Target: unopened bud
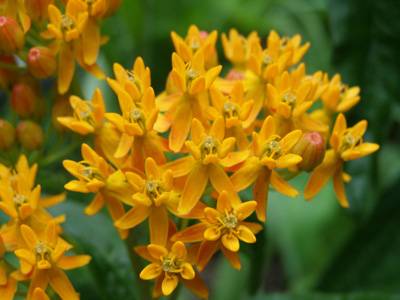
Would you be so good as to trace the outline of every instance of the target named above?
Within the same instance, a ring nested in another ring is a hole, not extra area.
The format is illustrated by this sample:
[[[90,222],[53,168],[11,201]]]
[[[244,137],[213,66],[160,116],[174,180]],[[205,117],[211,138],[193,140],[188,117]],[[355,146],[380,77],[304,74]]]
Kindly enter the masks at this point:
[[[37,95],[33,89],[28,85],[24,83],[19,83],[13,86],[11,97],[11,107],[20,118],[27,118],[33,115],[36,107],[37,101]]]
[[[8,90],[14,82],[15,82],[18,75],[18,72],[0,67],[0,88],[4,90]],[[1,54],[0,57],[0,62],[6,63],[7,64],[16,66],[16,64],[15,59],[11,56],[5,54]]]
[[[28,53],[27,64],[31,73],[38,78],[47,78],[54,74],[56,70],[57,66],[57,62],[55,56],[51,50],[45,47],[35,47],[30,49]]]
[[[17,129],[17,136],[18,140],[22,147],[26,148],[26,149],[31,151],[35,150],[39,148],[43,145],[44,139],[44,134],[42,129],[39,125],[32,121],[23,121],[18,124]]]
[[[0,50],[5,52],[7,54],[12,54],[16,52],[21,49],[24,45],[25,41],[24,34],[19,24],[12,19],[5,16],[0,16]]]
[[[303,171],[310,172],[317,166],[321,163],[325,155],[326,145],[325,147],[325,142],[321,134],[317,132],[310,132],[302,135],[302,136],[298,142],[295,146],[292,151],[295,154],[300,155],[303,159],[297,166],[299,170]]]
[[[59,117],[72,116],[73,112],[68,98],[62,98],[55,103],[52,110],[51,119],[52,125],[54,129],[56,132],[61,134],[69,132],[70,130],[57,121],[58,116]]]
[[[0,149],[3,150],[9,149],[14,144],[16,136],[16,133],[14,128],[8,121],[1,119],[0,120]]]
[[[239,80],[243,80],[244,78],[244,74],[243,72],[239,72],[235,70],[230,70],[227,74],[225,78],[228,80],[235,81]]]
[[[33,21],[39,21],[46,20],[48,17],[48,5],[53,4],[54,0],[25,0],[25,6],[27,13]]]

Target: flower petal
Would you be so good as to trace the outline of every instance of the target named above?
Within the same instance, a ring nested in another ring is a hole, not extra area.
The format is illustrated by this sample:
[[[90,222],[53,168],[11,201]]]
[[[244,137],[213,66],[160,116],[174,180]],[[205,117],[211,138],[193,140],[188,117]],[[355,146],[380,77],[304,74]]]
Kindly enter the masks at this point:
[[[165,277],[162,283],[162,293],[166,296],[170,295],[175,289],[178,284],[179,281],[177,276],[173,274],[170,275],[166,273],[165,276]]]
[[[277,172],[273,170],[271,175],[270,182],[273,187],[282,194],[292,197],[299,195],[298,191],[295,189],[280,176]]]
[[[235,252],[239,251],[240,246],[238,238],[234,235],[224,234],[221,239],[222,244],[229,250],[233,252]]]
[[[192,111],[190,101],[183,99],[176,109],[174,113],[172,122],[171,131],[169,137],[169,145],[170,149],[176,153],[180,151],[188,135],[192,120]]]
[[[57,293],[63,299],[79,300],[78,294],[77,294],[68,278],[64,272],[60,269],[56,267],[53,267],[47,271],[48,273],[49,282],[51,286]]]
[[[150,238],[151,244],[156,244],[164,246],[166,244],[168,235],[169,226],[168,215],[165,206],[161,206],[159,207],[153,207],[150,214],[149,219]]]
[[[151,211],[151,207],[141,206],[138,205],[129,210],[127,213],[117,220],[115,221],[114,225],[116,228],[123,229],[129,229],[134,227],[142,222],[149,216]]]
[[[57,266],[62,269],[65,270],[69,270],[81,267],[86,265],[90,262],[91,258],[91,256],[87,255],[74,255],[72,256],[64,256],[57,262]]]
[[[197,262],[196,264],[197,268],[200,272],[204,270],[205,267],[208,263],[214,254],[218,249],[220,244],[220,241],[210,241],[206,240],[201,243],[201,244],[198,255]]]
[[[241,225],[238,228],[239,233],[237,237],[241,240],[247,243],[254,243],[256,242],[256,238],[250,229],[245,226]]]
[[[343,165],[341,164],[337,166],[335,171],[334,171],[332,180],[336,196],[337,197],[339,202],[342,207],[349,207],[349,203],[348,203],[345,191],[344,184],[342,177]]]
[[[231,265],[234,269],[239,270],[241,269],[241,264],[238,252],[234,252],[229,250],[225,247],[222,244],[221,249],[222,251],[225,256]]]
[[[162,269],[158,263],[152,263],[148,265],[141,271],[140,276],[141,279],[146,280],[150,280],[156,278],[161,275]]]

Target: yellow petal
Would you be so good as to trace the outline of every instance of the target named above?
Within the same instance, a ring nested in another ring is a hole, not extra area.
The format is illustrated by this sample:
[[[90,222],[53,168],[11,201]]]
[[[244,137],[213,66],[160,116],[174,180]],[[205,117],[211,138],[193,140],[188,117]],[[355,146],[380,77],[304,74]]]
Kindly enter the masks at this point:
[[[343,165],[338,165],[340,166],[337,166],[335,171],[334,171],[332,180],[336,196],[341,206],[345,207],[349,207],[349,203],[348,203],[345,191],[344,184],[342,177],[342,173]]]
[[[19,249],[14,252],[17,257],[23,260],[29,264],[31,265],[35,265],[36,263],[36,259],[32,252],[29,251],[25,249]]]
[[[245,219],[251,215],[255,210],[257,206],[257,202],[255,201],[248,201],[241,204],[237,207],[234,210],[237,217],[239,221],[241,221]]]
[[[250,229],[245,226],[241,225],[238,228],[239,233],[237,237],[241,240],[247,243],[254,243],[256,242],[256,238]]]
[[[222,244],[229,250],[233,252],[235,252],[239,251],[240,246],[238,238],[236,236],[227,234],[224,234],[221,239]]]
[[[185,258],[187,255],[187,251],[185,246],[183,242],[179,241],[178,241],[174,243],[171,249],[171,252],[176,258],[181,259]]]
[[[120,143],[119,141],[118,147],[114,155],[116,158],[120,158],[125,156],[126,155],[127,155],[131,148],[134,141],[134,137],[124,133],[121,138]]]
[[[161,275],[162,269],[158,263],[152,263],[144,268],[139,275],[141,279],[146,280],[150,280],[156,278]]]
[[[217,211],[223,213],[226,211],[230,212],[232,208],[231,204],[231,200],[227,191],[222,191],[219,196],[217,202]]]
[[[192,120],[192,111],[191,106],[189,101],[182,101],[177,107],[173,117],[170,135],[169,136],[169,145],[170,149],[176,153],[180,151],[188,135]]]
[[[276,168],[281,169],[282,169],[296,165],[302,161],[302,157],[298,155],[290,153],[283,156],[279,157],[276,163]]]
[[[100,211],[104,204],[104,200],[103,196],[99,193],[98,193],[91,202],[84,210],[84,213],[89,216],[91,216],[95,214]]]
[[[149,215],[151,211],[151,206],[150,208],[145,206],[136,206],[131,209],[124,215],[116,221],[115,220],[114,226],[120,229],[129,229],[134,227],[144,221]]]
[[[233,205],[238,205],[242,202],[241,201],[231,181],[230,181],[228,176],[222,166],[218,165],[211,164],[208,168],[209,171],[210,181],[212,185],[218,193],[223,193],[221,192],[226,191],[229,195],[231,199]]]
[[[155,259],[160,260],[160,259],[168,254],[168,252],[164,246],[151,244],[147,246],[147,249],[150,255]]]
[[[69,89],[75,70],[75,60],[69,44],[64,44],[61,48],[59,55],[59,60],[58,83],[58,91],[61,95],[62,94],[66,93]]]
[[[86,25],[82,35],[83,51],[83,59],[86,64],[91,65],[95,63],[98,55],[100,44],[100,32],[99,27],[97,23],[93,18],[89,18]]]
[[[204,233],[204,239],[208,240],[209,241],[215,241],[220,239],[221,237],[221,231],[217,229],[219,228],[217,226],[214,226],[207,228]]]
[[[32,300],[50,300],[50,299],[41,288],[36,288],[34,291]]]
[[[270,181],[272,186],[278,191],[283,194],[288,196],[293,197],[297,196],[299,194],[296,189],[295,189],[282,178],[277,172],[273,170],[271,176]]]
[[[204,223],[199,223],[185,229],[185,230],[179,232],[172,236],[171,241],[181,241],[185,243],[193,243],[202,241],[204,237],[204,233],[208,226]]]
[[[166,275],[162,283],[162,293],[166,296],[170,295],[174,290],[178,284],[178,280],[179,281],[177,276],[172,274],[170,275],[166,274]]]
[[[195,276],[195,272],[192,266],[187,262],[183,262],[181,266],[182,271],[181,271],[180,275],[181,273],[182,278],[187,279],[185,280],[190,280],[194,278]]]

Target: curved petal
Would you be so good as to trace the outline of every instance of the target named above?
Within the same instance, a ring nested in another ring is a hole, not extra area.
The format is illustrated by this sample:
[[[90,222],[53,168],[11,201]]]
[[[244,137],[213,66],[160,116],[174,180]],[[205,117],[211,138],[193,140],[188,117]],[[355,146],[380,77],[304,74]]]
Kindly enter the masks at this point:
[[[241,201],[233,185],[225,171],[222,167],[223,166],[218,165],[210,164],[208,168],[209,170],[209,174],[211,183],[218,193],[223,193],[221,192],[226,191],[229,195],[231,199],[233,205],[240,205]]]
[[[68,278],[64,272],[60,269],[56,267],[53,267],[47,271],[49,275],[48,278],[49,278],[49,282],[51,286],[60,296],[63,299],[79,300],[78,294],[77,294]]]
[[[221,248],[222,251],[225,256],[231,265],[234,269],[239,270],[241,269],[241,264],[238,252],[233,252],[229,250],[222,245]]]
[[[238,227],[239,233],[237,237],[241,240],[247,243],[254,243],[256,242],[256,238],[251,230],[245,226],[241,225]]]
[[[295,189],[280,176],[277,172],[273,170],[271,175],[270,182],[273,187],[282,194],[292,197],[299,195],[298,191]]]
[[[166,296],[170,295],[175,289],[178,284],[179,280],[178,281],[178,276],[171,274],[173,275],[170,275],[166,274],[164,279],[162,283],[162,293]]]
[[[218,250],[220,243],[219,241],[210,241],[206,240],[201,243],[201,244],[198,255],[197,262],[196,264],[197,268],[200,272],[204,270],[205,267],[208,263],[216,251]]]
[[[184,243],[193,243],[201,241],[204,239],[204,233],[207,228],[208,228],[207,224],[206,224],[202,222],[189,227],[184,230],[177,233],[171,237],[172,242],[173,241],[181,241]]]
[[[146,280],[150,280],[156,278],[161,275],[162,269],[158,263],[151,263],[151,264],[146,266],[141,272],[140,275],[139,275],[141,279]]]
[[[224,234],[221,239],[222,244],[229,250],[233,252],[235,252],[239,251],[240,246],[238,238],[234,235]]]
[[[169,140],[169,145],[170,149],[176,153],[179,152],[187,138],[191,124],[192,120],[192,111],[190,102],[185,99],[184,98],[180,104],[177,107],[175,112],[174,112]]]
[[[153,207],[150,214],[149,218],[150,240],[151,244],[165,245],[167,241],[169,226],[168,215],[165,207],[161,206],[159,207]]]
[[[254,199],[257,203],[257,207],[256,210],[257,216],[260,221],[265,222],[266,220],[266,213],[268,197],[270,177],[271,177],[271,171],[263,167],[260,171],[258,176],[254,183],[253,188],[253,195]]]
[[[87,255],[74,255],[72,256],[64,256],[57,262],[57,266],[62,269],[65,270],[69,270],[81,267],[86,265],[90,262],[91,258],[91,256]]]
[[[334,190],[339,202],[342,207],[349,207],[349,203],[348,203],[345,191],[343,179],[342,180],[343,165],[341,164],[336,167],[336,169],[333,174],[332,183],[333,181]]]

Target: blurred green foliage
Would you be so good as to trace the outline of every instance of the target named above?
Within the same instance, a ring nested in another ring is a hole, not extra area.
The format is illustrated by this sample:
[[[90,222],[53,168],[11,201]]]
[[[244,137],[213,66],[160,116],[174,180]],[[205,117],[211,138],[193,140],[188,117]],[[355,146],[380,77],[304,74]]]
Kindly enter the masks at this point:
[[[331,75],[341,73],[343,82],[361,87],[361,103],[347,114],[349,126],[365,118],[370,123],[364,140],[379,143],[381,147],[377,154],[346,164],[346,171],[354,177],[346,189],[351,209],[342,209],[335,198],[330,182],[311,202],[305,202],[302,196],[292,199],[271,191],[268,207],[268,217],[264,231],[258,234],[256,244],[243,247],[241,272],[234,271],[220,254],[202,274],[211,291],[211,299],[334,300],[399,299],[400,291],[400,55],[400,2],[396,0],[381,1],[363,0],[270,0],[266,1],[246,0],[181,0],[167,1],[145,0],[125,0],[119,11],[104,24],[101,31],[111,37],[109,43],[103,47],[99,63],[109,76],[113,78],[112,65],[115,61],[130,69],[137,56],[142,56],[152,72],[152,84],[158,94],[162,91],[171,66],[170,60],[173,48],[169,33],[173,30],[183,37],[191,24],[196,24],[201,30],[227,32],[233,27],[245,35],[256,29],[264,42],[270,30],[274,29],[281,35],[301,34],[303,41],[311,41],[311,47],[303,60],[309,74],[321,69]],[[105,212],[93,217],[83,216],[83,200],[74,193],[68,193],[69,200],[55,208],[54,213],[66,213],[67,219],[64,228],[78,252],[89,253],[94,256],[91,264],[71,277],[84,299],[134,299],[137,295],[126,249]],[[118,110],[117,99],[105,81],[100,82],[82,72],[83,92],[88,100],[97,86],[101,87],[109,110]],[[301,176],[291,182],[299,191],[303,191],[308,176]],[[194,296],[182,289],[179,299],[190,299]],[[218,43],[220,62],[227,67],[220,43]],[[64,183],[64,174],[52,179]],[[251,199],[251,193],[247,190],[243,196]],[[138,235],[139,242],[146,239]]]

